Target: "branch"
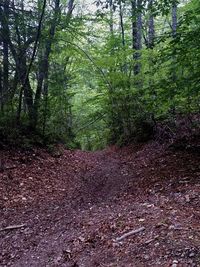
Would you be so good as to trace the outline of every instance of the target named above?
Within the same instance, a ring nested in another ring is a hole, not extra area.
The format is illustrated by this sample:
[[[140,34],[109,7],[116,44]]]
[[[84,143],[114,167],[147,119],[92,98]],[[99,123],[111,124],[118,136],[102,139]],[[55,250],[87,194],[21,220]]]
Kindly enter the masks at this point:
[[[38,26],[38,28],[35,42],[33,52],[29,66],[28,70],[27,71],[26,77],[24,83],[25,86],[29,75],[29,73],[30,71],[34,60],[35,58],[37,47],[39,40],[41,32],[43,18],[44,16],[46,5],[46,1],[48,0],[44,0],[43,4],[42,11],[40,19]]]
[[[104,118],[106,113],[102,113],[104,114],[100,114],[102,115],[98,117],[92,121],[91,121],[87,124],[83,126],[83,127],[78,129],[75,133],[76,134],[81,131],[93,124],[97,121],[98,121]]]
[[[126,238],[130,236],[141,232],[145,230],[145,227],[140,227],[142,228],[139,228],[135,230],[129,231],[131,232],[126,233],[120,237],[116,238],[117,243],[118,242],[121,241]]]
[[[107,78],[105,74],[101,68],[95,64],[95,63],[92,57],[83,49],[78,45],[66,40],[60,40],[62,41],[69,44],[70,45],[76,47],[73,49],[79,50],[85,55],[88,60],[89,58],[90,63],[91,61],[95,68],[96,68],[103,78],[105,83],[106,83],[107,86],[110,91],[113,91],[113,89],[112,85],[108,79]]]
[[[27,225],[23,224],[21,225],[16,225],[10,226],[3,228],[0,229],[0,232],[5,231],[18,229],[22,228],[26,226]]]

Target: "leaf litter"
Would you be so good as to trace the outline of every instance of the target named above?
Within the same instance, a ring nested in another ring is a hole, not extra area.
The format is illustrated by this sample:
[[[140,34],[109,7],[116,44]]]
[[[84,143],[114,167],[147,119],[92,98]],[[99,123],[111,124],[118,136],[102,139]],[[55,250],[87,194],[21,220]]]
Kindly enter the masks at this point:
[[[63,149],[58,158],[42,149],[36,148],[30,151],[22,151],[6,150],[0,152],[0,157],[4,159],[5,168],[0,169],[0,230],[0,266],[34,266],[93,267],[97,266],[130,267],[157,266],[168,267],[191,266],[195,267],[200,266],[200,176],[199,155],[190,151],[180,151],[152,141],[146,144],[128,146],[123,148],[109,147],[102,151],[92,152],[75,151]]]

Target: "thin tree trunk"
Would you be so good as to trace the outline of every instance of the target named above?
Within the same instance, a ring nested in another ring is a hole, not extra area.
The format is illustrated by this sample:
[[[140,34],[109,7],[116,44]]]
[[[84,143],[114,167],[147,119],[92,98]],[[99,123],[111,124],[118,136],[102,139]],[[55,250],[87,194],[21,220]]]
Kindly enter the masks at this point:
[[[149,73],[148,77],[149,89],[152,96],[156,99],[156,92],[154,88],[153,79],[154,71],[153,54],[152,56],[154,46],[155,34],[155,26],[154,21],[153,8],[154,0],[149,0],[148,5],[148,30],[147,43],[147,47],[149,50],[148,63],[149,61]],[[155,100],[155,104],[154,108],[156,109],[157,108],[156,103],[157,103]],[[152,115],[154,119],[154,114],[153,114]],[[154,113],[154,110],[153,112]]]
[[[176,69],[175,62],[176,64],[176,57],[174,56],[172,60],[172,74],[173,88],[173,92],[171,94],[171,104],[170,111],[174,119],[175,119],[176,109],[176,107],[174,103],[174,97],[177,85],[176,80],[177,80]],[[175,38],[176,38],[177,32],[177,5],[176,1],[173,1],[172,8],[172,37]]]
[[[122,112],[123,134],[124,136],[128,138],[130,135],[131,129],[131,125],[130,118],[131,120],[130,111],[130,105],[129,105],[131,100],[130,97],[130,95],[126,93],[128,91],[126,91],[123,98]],[[125,37],[125,32],[124,21],[122,5],[122,1],[120,0],[119,3],[119,14],[120,24],[121,36],[122,46],[124,49],[125,52],[125,44],[126,46]],[[127,66],[126,57],[124,60],[124,63],[121,70],[123,74],[127,76],[127,82],[129,78],[127,74],[128,70]],[[126,90],[130,89],[130,88],[128,81],[125,85],[124,83],[124,90]]]
[[[48,111],[48,94],[49,86],[48,82],[49,76],[49,58],[51,51],[52,47],[52,43],[55,35],[56,27],[59,21],[60,17],[60,0],[55,0],[54,17],[54,18],[51,25],[49,35],[49,40],[47,41],[44,53],[44,57],[42,61],[41,62],[41,70],[39,73],[39,81],[36,93],[35,102],[35,117],[36,123],[37,125],[38,116],[38,112],[39,104],[42,92],[43,92],[44,96],[44,113],[43,124],[43,128],[42,133],[43,131],[43,136],[45,136],[46,126]],[[66,15],[67,17],[67,24],[68,24],[71,18],[73,10],[74,10],[74,0],[69,0],[68,5],[68,10]]]
[[[0,64],[0,111],[3,112],[3,108],[1,107],[3,107],[2,103],[3,99],[3,91],[2,78],[3,74],[2,71],[2,67]],[[0,19],[0,47],[2,47],[2,42],[3,44],[2,37],[2,20]],[[2,10],[0,7],[0,18],[2,17]]]
[[[109,20],[110,32],[112,36],[114,34],[114,30],[113,17],[113,0],[109,0],[109,4],[110,14],[110,22]]]
[[[28,69],[26,61],[26,52],[21,59],[22,60],[18,59],[17,69],[18,67],[19,69],[19,79],[21,83],[22,86],[20,92],[19,100],[19,104],[17,114],[17,123],[21,122],[20,121],[20,116],[22,108],[22,104],[23,96],[24,93],[25,102],[27,106],[29,119],[30,123],[33,119],[33,94],[29,79],[27,76],[27,71]]]
[[[140,51],[142,48],[142,21],[141,4],[141,0],[138,0],[137,9],[137,27],[136,44],[136,48],[137,52],[135,54],[136,64],[134,68],[134,72],[136,76],[138,74],[140,73],[141,65],[138,61],[140,60]]]
[[[14,78],[12,80],[11,85],[11,89],[13,89],[9,91],[11,91],[10,96],[9,95],[11,102],[13,100],[14,96],[17,91],[18,82],[19,82],[18,76],[18,72],[16,71],[15,70]]]
[[[0,65],[0,101],[1,111],[3,114],[3,95],[2,80],[2,69]]]
[[[132,46],[133,50],[136,50],[137,46],[136,47],[137,33],[137,24],[136,22],[137,18],[137,14],[136,10],[137,4],[136,0],[132,0],[131,2],[132,12]],[[135,53],[133,53],[133,60],[135,57]]]
[[[45,137],[46,127],[47,120],[48,110],[48,73],[47,73],[45,78],[44,87],[44,114],[42,130],[43,137]]]
[[[51,24],[49,32],[49,37],[46,42],[45,48],[43,53],[43,57],[40,62],[38,78],[38,83],[35,97],[34,106],[34,127],[38,126],[37,125],[38,119],[38,111],[42,92],[43,90],[46,99],[46,98],[48,94],[48,83],[49,63],[49,57],[51,52],[53,39],[55,35],[56,28],[58,20],[59,20],[60,6],[60,0],[55,0],[54,17]],[[46,100],[45,101],[46,104]]]
[[[74,4],[74,0],[69,0],[68,5],[68,13],[67,11],[68,23],[70,18],[71,18],[75,5]]]
[[[133,0],[131,1],[132,7],[132,46],[134,51],[133,56],[134,61],[136,62],[134,65],[134,74],[136,75],[140,73],[141,66],[139,62],[138,62],[140,58],[140,51],[142,48],[142,14],[141,10],[142,0],[137,0],[139,1]]]
[[[7,101],[6,100],[9,88],[9,46],[7,41],[5,37],[9,34],[8,22],[9,20],[9,2],[8,0],[4,0],[3,10],[4,14],[4,19],[6,22],[7,23],[2,23],[3,42],[3,100],[2,104]]]
[[[125,46],[125,33],[124,26],[123,15],[122,4],[121,0],[120,0],[119,4],[120,10],[119,14],[120,16],[120,22],[121,32],[122,44],[124,48]]]
[[[148,7],[149,14],[148,27],[148,48],[152,49],[154,47],[155,31],[154,18],[152,10],[153,6],[153,0],[149,0]]]
[[[118,109],[116,109],[116,105],[117,105],[116,101],[114,98],[114,86],[111,80],[108,92],[108,96],[111,108],[110,116],[110,120],[109,123],[111,123],[111,127],[112,138],[115,134],[116,129],[115,127],[116,121],[116,117],[118,117]],[[108,1],[109,5],[109,22],[110,38],[113,38],[114,36],[114,31],[113,14],[114,10],[113,9],[113,0],[110,0]],[[109,69],[109,73],[111,73],[113,72],[113,68],[111,66]],[[112,57],[114,53],[113,48],[110,53]]]
[[[173,2],[172,11],[172,35],[175,39],[176,36],[177,30],[177,5],[176,1]]]
[[[20,89],[19,105],[17,113],[17,121],[19,124],[22,105],[23,91],[25,97],[26,103],[28,107],[29,113],[29,121],[30,127],[34,130],[35,127],[34,122],[35,124],[34,117],[34,110],[33,99],[33,95],[31,87],[29,80],[29,76],[31,68],[35,58],[37,47],[39,40],[41,32],[42,23],[45,11],[46,5],[46,1],[48,0],[44,0],[41,14],[38,27],[36,36],[32,55],[29,66],[24,69],[26,65],[26,58],[25,56],[24,61],[21,69],[19,73],[20,80],[22,84],[21,91]],[[19,66],[21,66],[20,62],[22,62],[18,58],[14,49],[12,49],[15,54],[14,58],[16,58],[16,62],[17,62]],[[23,56],[24,55],[26,51],[22,52]],[[26,68],[25,76],[24,77],[24,72]]]

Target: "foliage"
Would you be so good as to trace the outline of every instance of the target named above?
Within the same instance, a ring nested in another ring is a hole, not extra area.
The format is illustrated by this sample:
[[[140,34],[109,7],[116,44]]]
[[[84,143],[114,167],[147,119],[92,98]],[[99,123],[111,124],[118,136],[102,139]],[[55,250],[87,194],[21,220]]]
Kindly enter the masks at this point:
[[[138,5],[134,1],[96,1],[96,12],[87,9],[80,0],[75,7],[73,1],[65,1],[53,0],[48,2],[43,7],[42,2],[33,1],[30,7],[27,1],[15,1],[15,5],[6,0],[0,5],[1,19],[0,87],[1,121],[1,133],[11,139],[17,139],[24,143],[19,137],[24,133],[27,139],[31,138],[28,131],[32,132],[31,136],[37,135],[40,143],[62,142],[73,148],[79,147],[89,150],[101,149],[110,143],[123,144],[134,141],[145,141],[152,137],[156,122],[168,118],[174,121],[177,114],[184,114],[199,112],[200,95],[199,97],[200,57],[199,43],[200,35],[200,4],[198,0],[192,0],[187,3],[183,1],[178,2],[173,0],[137,1]],[[10,128],[16,129],[16,134],[14,138],[7,134]],[[42,23],[41,29],[38,27]]]

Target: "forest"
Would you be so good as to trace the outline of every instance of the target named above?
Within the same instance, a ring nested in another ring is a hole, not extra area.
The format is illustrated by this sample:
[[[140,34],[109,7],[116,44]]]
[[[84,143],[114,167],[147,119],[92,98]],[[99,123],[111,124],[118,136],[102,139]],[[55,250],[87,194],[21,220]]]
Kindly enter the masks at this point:
[[[72,148],[80,148],[88,150],[102,149],[108,144],[117,144],[121,145],[137,140],[148,140],[159,123],[168,120],[173,126],[178,115],[199,113],[199,71],[200,57],[199,48],[200,6],[199,1],[146,0],[136,1],[43,1],[4,1],[0,4],[0,22],[1,28],[0,35],[0,59],[1,63],[0,72],[0,132],[1,138],[4,142],[21,143],[29,146],[33,142],[41,144],[48,143],[61,142]],[[171,132],[175,131],[172,126]]]
[[[0,0],[0,267],[191,267],[200,267],[200,145],[200,0]]]

